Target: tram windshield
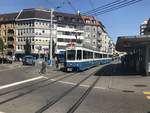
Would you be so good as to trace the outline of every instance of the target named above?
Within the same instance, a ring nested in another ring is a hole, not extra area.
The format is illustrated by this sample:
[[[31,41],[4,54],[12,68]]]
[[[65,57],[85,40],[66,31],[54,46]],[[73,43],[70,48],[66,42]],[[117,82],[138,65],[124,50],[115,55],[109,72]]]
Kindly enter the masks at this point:
[[[74,50],[67,50],[67,60],[75,60],[75,55],[76,51]]]

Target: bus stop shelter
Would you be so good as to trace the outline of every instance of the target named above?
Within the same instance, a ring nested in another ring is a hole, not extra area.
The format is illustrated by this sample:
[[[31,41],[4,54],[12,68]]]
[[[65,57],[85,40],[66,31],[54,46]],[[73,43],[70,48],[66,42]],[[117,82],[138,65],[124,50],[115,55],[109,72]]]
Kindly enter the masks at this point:
[[[143,35],[141,36],[124,36],[118,37],[118,39],[116,45],[116,50],[122,52],[126,52],[127,54],[122,61],[125,66],[126,64],[126,67],[134,69],[137,73],[143,74],[146,75],[150,75],[150,34],[149,36],[147,35]]]

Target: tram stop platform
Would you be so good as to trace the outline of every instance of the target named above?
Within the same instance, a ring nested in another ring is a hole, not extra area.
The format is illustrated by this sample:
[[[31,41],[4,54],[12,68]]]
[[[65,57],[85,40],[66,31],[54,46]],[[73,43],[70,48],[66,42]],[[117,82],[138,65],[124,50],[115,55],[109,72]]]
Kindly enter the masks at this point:
[[[135,71],[135,73],[142,74],[148,76],[150,75],[150,35],[144,35],[140,36],[124,36],[118,37],[118,39],[116,45],[116,50],[120,52],[126,52],[127,54],[121,58],[121,65],[125,67],[129,68],[133,71]]]

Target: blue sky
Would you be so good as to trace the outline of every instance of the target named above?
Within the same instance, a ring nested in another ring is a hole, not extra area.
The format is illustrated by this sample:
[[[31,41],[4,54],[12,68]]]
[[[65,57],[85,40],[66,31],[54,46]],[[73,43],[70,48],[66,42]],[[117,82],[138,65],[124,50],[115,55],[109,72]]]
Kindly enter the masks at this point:
[[[150,8],[150,0],[144,0],[140,2],[114,11],[97,16],[96,18],[101,21],[105,26],[110,36],[113,40],[114,42],[116,41],[118,36],[139,35],[140,27],[140,25],[144,20],[149,18],[150,16],[150,12],[149,14]],[[48,8],[54,8],[58,6],[62,6],[61,7],[58,11],[66,12],[71,13],[75,13],[75,12],[71,6],[65,2],[68,0],[1,0],[0,3],[0,13],[7,13],[11,12],[20,11],[21,9],[30,8],[35,8],[39,7]],[[81,12],[85,12],[92,9],[111,2],[116,1],[114,0],[69,0],[75,8]]]

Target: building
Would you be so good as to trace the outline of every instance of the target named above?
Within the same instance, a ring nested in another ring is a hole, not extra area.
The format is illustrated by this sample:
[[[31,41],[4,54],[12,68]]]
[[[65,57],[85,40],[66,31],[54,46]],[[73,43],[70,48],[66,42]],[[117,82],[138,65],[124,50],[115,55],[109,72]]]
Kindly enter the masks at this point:
[[[140,35],[150,35],[150,19],[146,20],[140,25]]]
[[[25,52],[26,42],[28,41],[30,43],[31,47],[31,53],[34,54],[42,54],[40,55],[48,54],[49,50],[50,34],[50,17],[51,19],[50,11],[43,10],[39,9],[24,9],[19,12],[15,20],[16,22],[16,55],[22,56]],[[56,32],[53,27],[51,34],[53,39],[55,38]],[[54,25],[55,27],[55,24]]]
[[[90,46],[92,48],[96,49],[97,45],[97,24],[95,18],[92,16],[82,16],[82,18],[84,22],[85,26],[84,27],[85,34],[84,32],[84,44]]]
[[[149,47],[150,43],[150,38],[149,34],[148,36],[146,35],[142,35],[144,36],[124,36],[118,37],[117,43],[116,46],[116,50],[120,52],[126,52],[127,54],[123,57],[122,61],[123,67],[127,68],[125,69],[130,69],[135,72],[137,73],[135,74],[141,74],[149,76],[150,74],[150,45]]]
[[[0,39],[1,37],[4,43],[4,53],[9,55],[13,55],[15,51],[16,47],[16,30],[15,32],[16,24],[15,19],[18,14],[19,13],[12,13],[8,14],[0,14]]]
[[[65,51],[66,48],[69,43],[72,43],[82,46],[84,38],[84,29],[83,31],[84,24],[80,15],[78,14],[71,14],[58,12],[54,12],[54,19],[56,20],[57,30],[56,28],[57,34],[55,38],[56,38],[56,54],[58,54]]]
[[[27,42],[29,45],[31,53],[36,55],[41,54],[42,56],[46,55],[47,57],[49,53],[50,43],[50,37],[52,38],[53,46],[53,53],[58,54],[62,53],[64,52],[66,47],[73,43],[75,45],[81,46],[85,46],[92,49],[105,52],[110,52],[111,46],[111,41],[106,31],[104,26],[101,22],[96,20],[94,17],[90,16],[82,16],[78,13],[79,14],[73,14],[58,12],[54,11],[51,18],[51,12],[50,10],[38,9],[33,8],[31,9],[24,9],[19,12],[7,14],[1,14],[0,17],[0,21],[1,29],[0,33],[2,38],[7,46],[7,54],[10,50],[11,54],[10,55],[14,54],[19,57],[21,57],[25,54],[27,46]],[[51,22],[52,22],[52,26],[51,27]],[[52,21],[51,20],[52,17]]]

